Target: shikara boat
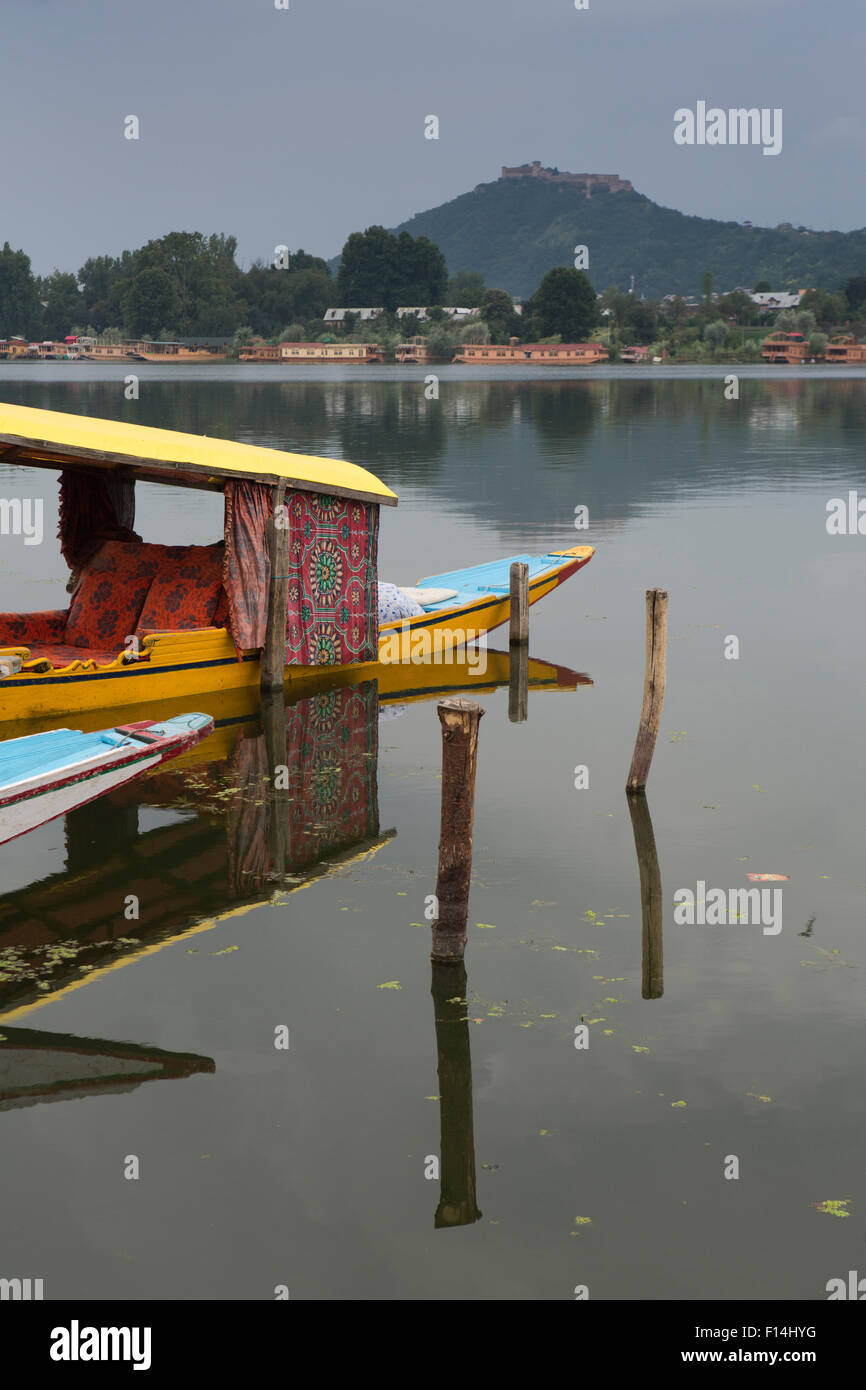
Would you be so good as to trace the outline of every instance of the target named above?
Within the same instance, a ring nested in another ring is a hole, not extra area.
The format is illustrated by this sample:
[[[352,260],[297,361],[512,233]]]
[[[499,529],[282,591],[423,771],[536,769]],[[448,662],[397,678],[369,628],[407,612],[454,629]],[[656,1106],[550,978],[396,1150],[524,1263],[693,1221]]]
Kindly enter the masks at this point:
[[[448,588],[455,594],[408,619],[378,625],[377,573],[379,507],[397,503],[396,495],[368,471],[347,462],[283,452],[223,440],[10,405],[0,405],[0,462],[49,468],[60,472],[60,546],[76,580],[69,609],[29,614],[0,612],[0,721],[44,717],[260,687],[263,656],[276,652],[288,686],[326,668],[342,667],[356,680],[376,678],[383,662],[448,662],[453,652],[508,621],[509,569],[513,559],[528,562],[530,604],[550,593],[591,559],[594,547],[582,546],[535,556],[518,556],[421,580],[421,587]],[[146,545],[134,531],[134,486],[138,480],[223,492],[225,500],[223,540],[211,546]],[[279,651],[285,612],[284,661]]]
[[[184,752],[212,732],[215,724],[210,716],[192,712],[163,721],[140,721],[90,733],[67,729],[56,729],[0,742],[0,845],[25,833],[136,778],[160,764]]]

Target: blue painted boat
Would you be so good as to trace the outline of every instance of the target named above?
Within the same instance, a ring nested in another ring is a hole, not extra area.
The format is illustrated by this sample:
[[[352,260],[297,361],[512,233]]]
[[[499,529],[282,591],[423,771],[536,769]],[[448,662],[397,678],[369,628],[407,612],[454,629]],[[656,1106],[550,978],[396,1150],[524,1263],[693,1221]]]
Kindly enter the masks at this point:
[[[208,714],[189,713],[161,721],[147,720],[89,733],[67,729],[50,730],[0,743],[0,845],[25,833],[136,778],[161,763],[179,755],[213,731],[214,721]]]

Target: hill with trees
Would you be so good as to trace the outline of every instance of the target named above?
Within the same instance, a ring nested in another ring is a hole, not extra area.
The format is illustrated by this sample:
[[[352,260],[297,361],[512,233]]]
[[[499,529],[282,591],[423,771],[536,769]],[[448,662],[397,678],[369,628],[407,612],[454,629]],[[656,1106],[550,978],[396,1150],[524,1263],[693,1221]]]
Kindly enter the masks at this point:
[[[613,284],[627,290],[634,275],[634,294],[651,298],[668,294],[699,295],[705,273],[711,271],[720,290],[767,280],[774,290],[809,288],[836,290],[843,281],[866,270],[866,229],[849,232],[817,232],[784,224],[772,230],[694,216],[660,206],[640,193],[597,188],[590,199],[578,188],[528,177],[490,182],[435,208],[418,214],[395,230],[431,239],[444,253],[450,274],[480,272],[485,282],[523,297],[531,295],[550,268],[574,265],[575,245],[589,247],[588,277],[598,292]]]

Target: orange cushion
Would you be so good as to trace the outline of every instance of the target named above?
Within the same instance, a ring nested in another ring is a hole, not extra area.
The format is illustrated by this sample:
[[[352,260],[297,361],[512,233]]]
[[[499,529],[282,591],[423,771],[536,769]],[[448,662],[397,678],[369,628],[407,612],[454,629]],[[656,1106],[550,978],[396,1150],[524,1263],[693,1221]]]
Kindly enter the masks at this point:
[[[111,541],[104,544],[89,563],[73,596],[64,636],[65,644],[81,648],[120,650],[126,637],[135,632],[140,612],[157,566],[157,557],[148,553],[152,548],[136,543]]]
[[[138,621],[138,630],[164,631],[196,629],[211,627],[222,588],[223,542],[208,546],[170,547],[150,547],[162,551],[158,570],[150,587]]]

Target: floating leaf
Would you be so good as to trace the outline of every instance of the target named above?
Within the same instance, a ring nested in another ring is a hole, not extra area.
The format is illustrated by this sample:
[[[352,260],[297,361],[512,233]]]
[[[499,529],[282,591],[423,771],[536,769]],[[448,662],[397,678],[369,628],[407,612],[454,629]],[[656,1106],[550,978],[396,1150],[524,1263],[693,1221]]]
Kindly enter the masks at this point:
[[[632,1050],[637,1053],[649,1053],[650,1049],[648,1047],[637,1045],[632,1045]]]
[[[850,1216],[850,1213],[845,1209],[848,1205],[851,1199],[836,1200],[832,1199],[817,1203],[811,1203],[818,1211],[841,1218]]]
[[[482,929],[496,929],[495,924],[489,924],[479,922],[475,924],[477,928]]]
[[[672,1108],[685,1108],[687,1104],[685,1101],[679,1100],[681,1101],[672,1102],[671,1105]]]
[[[227,954],[238,950],[240,946],[234,945],[228,947],[218,951],[209,953],[216,956]]]
[[[379,989],[401,989],[402,987],[399,981],[393,981],[381,983],[376,987]]]
[[[762,1102],[766,1103],[770,1103],[772,1099],[771,1097],[764,1095],[760,1095],[756,1093],[748,1092],[747,1096],[757,1099]]]

